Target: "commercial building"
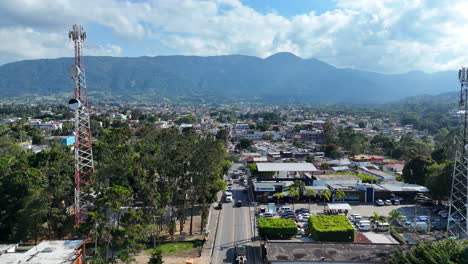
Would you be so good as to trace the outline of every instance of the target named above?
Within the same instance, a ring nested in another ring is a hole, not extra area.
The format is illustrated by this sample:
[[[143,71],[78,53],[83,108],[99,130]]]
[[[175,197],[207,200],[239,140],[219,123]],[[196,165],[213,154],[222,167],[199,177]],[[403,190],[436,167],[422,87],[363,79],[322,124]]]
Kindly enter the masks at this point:
[[[16,252],[17,247],[8,246],[4,253],[0,255],[0,263],[7,264],[17,264],[21,263],[36,264],[82,264],[83,260],[82,257],[84,253],[84,240],[46,240],[24,252]]]
[[[348,243],[334,243],[290,241],[268,241],[264,246],[264,250],[266,262],[270,264],[293,264],[300,263],[315,264],[346,263],[373,264],[386,263],[389,258],[394,255],[397,249],[395,245],[387,244],[370,244]]]

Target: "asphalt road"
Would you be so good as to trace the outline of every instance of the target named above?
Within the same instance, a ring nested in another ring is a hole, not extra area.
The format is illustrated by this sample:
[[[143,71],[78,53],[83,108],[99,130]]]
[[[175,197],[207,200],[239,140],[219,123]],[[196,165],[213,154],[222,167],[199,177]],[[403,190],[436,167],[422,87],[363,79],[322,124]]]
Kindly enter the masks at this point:
[[[235,260],[236,256],[235,249],[236,245],[247,245],[247,257],[248,263],[259,263],[254,260],[257,259],[256,252],[252,246],[252,227],[249,213],[250,211],[249,207],[250,205],[247,193],[243,193],[244,186],[234,183],[232,186],[233,202],[227,203],[223,202],[223,208],[220,214],[214,249],[211,263],[236,263]],[[242,200],[242,206],[238,208],[236,204],[238,200]],[[236,163],[234,167],[238,167]]]

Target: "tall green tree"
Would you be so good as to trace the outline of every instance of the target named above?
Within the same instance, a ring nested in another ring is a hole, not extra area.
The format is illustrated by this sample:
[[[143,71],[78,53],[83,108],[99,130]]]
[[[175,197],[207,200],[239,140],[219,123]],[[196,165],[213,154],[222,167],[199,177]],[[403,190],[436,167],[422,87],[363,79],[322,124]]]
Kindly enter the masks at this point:
[[[424,186],[426,186],[430,191],[433,198],[434,199],[439,201],[439,204],[443,200],[447,199],[450,195],[450,191],[449,187],[451,184],[450,180],[453,170],[453,162],[447,162],[439,164],[434,164],[430,165],[427,169],[427,175],[425,178]]]
[[[430,157],[418,155],[411,159],[408,163],[406,163],[403,169],[403,178],[406,183],[424,185],[428,172],[428,168],[435,163]]]

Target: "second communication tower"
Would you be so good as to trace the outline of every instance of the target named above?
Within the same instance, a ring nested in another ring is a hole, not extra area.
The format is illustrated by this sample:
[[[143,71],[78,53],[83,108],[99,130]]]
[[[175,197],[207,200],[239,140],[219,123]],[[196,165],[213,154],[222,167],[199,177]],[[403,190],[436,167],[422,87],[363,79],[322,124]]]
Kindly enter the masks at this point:
[[[449,203],[449,214],[447,222],[447,230],[450,235],[459,238],[464,239],[468,239],[468,68],[462,67],[459,71],[459,79],[461,86],[460,90],[459,113],[463,115],[463,129],[459,138],[455,139],[455,145],[456,151],[454,163],[454,168],[452,178],[451,193]]]

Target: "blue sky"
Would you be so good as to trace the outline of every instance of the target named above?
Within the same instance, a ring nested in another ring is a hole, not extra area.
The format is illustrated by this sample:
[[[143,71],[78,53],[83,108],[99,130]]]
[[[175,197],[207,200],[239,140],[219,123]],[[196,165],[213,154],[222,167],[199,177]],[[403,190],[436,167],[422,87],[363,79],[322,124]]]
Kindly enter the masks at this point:
[[[400,73],[417,70],[429,72],[457,69],[468,61],[468,25],[468,17],[464,12],[468,7],[468,1],[462,0],[442,1],[434,0],[232,0],[35,0],[1,0],[0,5],[0,38],[4,40],[0,46],[0,64],[21,60],[73,56],[73,48],[66,35],[71,26],[76,23],[84,26],[88,37],[85,43],[85,54],[100,56],[132,56],[187,55],[212,56],[216,55],[241,54],[264,58],[278,52],[291,52],[303,58],[315,58],[341,68],[352,68],[387,73]]]

